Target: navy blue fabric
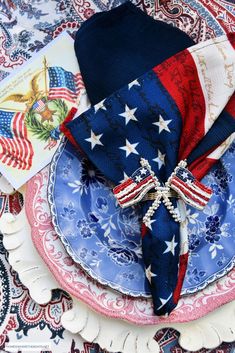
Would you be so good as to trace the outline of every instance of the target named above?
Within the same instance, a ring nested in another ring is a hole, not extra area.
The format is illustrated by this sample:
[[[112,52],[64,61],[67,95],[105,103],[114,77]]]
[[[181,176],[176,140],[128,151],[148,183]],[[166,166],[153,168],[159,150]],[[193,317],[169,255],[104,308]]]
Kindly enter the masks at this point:
[[[189,165],[208,151],[209,151],[215,148],[215,146],[219,145],[235,132],[235,119],[229,113],[224,110],[223,110],[219,117],[217,118],[212,127],[207,133],[203,139],[192,152],[187,159]]]
[[[178,153],[182,130],[182,117],[175,102],[164,87],[154,71],[150,71],[133,82],[125,86],[72,121],[66,123],[66,127],[79,146],[105,176],[117,185],[124,179],[124,173],[129,176],[140,167],[140,158],[147,159],[158,178],[162,183],[166,181],[178,163]],[[165,207],[161,204],[153,216],[153,223],[147,229],[143,241],[143,253],[146,269],[150,269],[152,274],[151,287],[155,314],[160,315],[171,312],[177,304],[177,300],[173,295],[178,284],[178,270],[180,243],[179,224],[174,221]],[[224,139],[234,131],[234,125],[230,122],[231,117],[224,114],[217,124],[216,122],[198,145],[199,152],[203,155],[208,151],[208,145],[212,140],[213,148],[220,143],[221,136]],[[152,203],[148,201],[143,204],[143,216]],[[167,70],[171,70],[176,64],[175,60],[168,62]],[[164,164],[159,155],[159,150],[164,159]],[[192,92],[188,89],[187,93],[190,97]],[[195,158],[199,156],[196,149]],[[176,206],[174,198],[171,202]],[[202,121],[205,116],[201,116]],[[182,54],[181,59],[185,56]]]
[[[184,33],[168,24],[154,20],[132,4],[128,2],[110,11],[97,14],[83,24],[77,33],[75,41],[75,50],[89,99],[93,105],[105,99],[104,107],[97,110],[93,107],[77,119],[66,125],[79,145],[96,166],[111,180],[117,185],[123,178],[123,172],[129,176],[140,166],[139,162],[141,157],[147,158],[160,181],[165,182],[177,164],[178,150],[181,132],[181,118],[175,103],[158,80],[155,74],[149,70],[171,56],[194,44],[192,40]],[[179,226],[169,215],[168,210],[161,204],[154,216],[154,221],[143,239],[143,252],[146,268],[150,265],[152,274],[151,283],[155,314],[160,315],[171,312],[177,304],[173,299],[172,295],[177,285],[180,243]],[[137,107],[135,114],[138,121],[130,121],[125,126],[125,119],[118,114],[124,113],[126,104],[132,109]],[[166,120],[171,120],[169,126],[171,133],[165,130],[159,133],[158,127],[153,125],[154,121],[158,120],[160,115]],[[126,139],[136,146],[138,153],[126,157],[125,151],[119,148],[125,145]],[[159,149],[165,156],[165,164],[160,167],[155,161]],[[204,149],[208,150],[208,138],[206,144],[202,143],[202,148],[198,147],[199,152],[192,156],[192,160],[202,153]],[[99,143],[92,147],[90,140],[91,135],[91,129],[98,138]],[[135,85],[130,88],[124,85],[143,75],[138,81],[140,85]],[[152,202],[146,202],[143,207],[144,214]]]
[[[110,180],[117,184],[123,179],[124,172],[128,175],[132,174],[134,170],[140,167],[140,156],[150,161],[158,156],[158,148],[162,153],[166,153],[165,163],[165,167],[159,170],[156,162],[150,162],[153,170],[164,183],[168,178],[178,162],[178,148],[182,124],[181,116],[177,106],[172,98],[163,86],[154,72],[152,70],[138,79],[140,86],[135,85],[130,89],[126,86],[104,100],[105,109],[100,108],[96,113],[96,107],[92,107],[79,117],[66,124],[66,127],[70,129],[78,145],[88,154],[90,158],[103,173]],[[127,163],[127,159],[124,152],[118,148],[125,145],[125,139],[127,139],[132,143],[140,142],[138,147],[139,155],[131,154],[130,163]],[[125,118],[118,115],[124,112],[126,105],[132,108],[137,107],[135,114],[138,121],[135,122],[131,121],[125,126]],[[153,125],[159,118],[159,114],[167,120],[171,117],[171,121],[169,125],[171,133],[163,131],[159,134],[159,128]],[[91,143],[85,140],[90,137],[91,129],[98,135],[103,134],[101,140],[105,148],[98,144],[91,150]],[[117,155],[115,151],[119,151]]]
[[[102,108],[93,107],[76,119],[66,124],[76,141],[89,158],[104,174],[108,178],[117,185],[123,180],[124,174],[131,175],[133,171],[140,167],[140,157],[146,158],[159,179],[163,182],[167,180],[177,163],[178,152],[182,126],[181,114],[172,98],[162,85],[155,73],[152,70],[138,79],[138,83],[130,88],[126,86],[106,99]],[[155,314],[160,315],[171,312],[177,304],[173,300],[172,295],[177,283],[180,243],[179,224],[173,220],[165,206],[160,205],[153,218],[154,222],[143,240],[143,252],[146,268],[151,264],[151,272],[155,274],[151,281]],[[126,120],[121,114],[125,111],[127,106],[132,109],[137,108],[134,115],[137,120],[130,120],[126,125]],[[164,130],[159,133],[159,127],[152,124],[159,120],[159,115],[165,120],[171,120],[168,125],[169,131]],[[126,145],[126,139],[132,144],[138,143],[135,148],[138,154],[132,153],[128,156],[124,150],[119,148]],[[159,165],[155,160],[159,149],[165,156],[165,165]],[[96,144],[92,146],[91,139],[91,129],[97,137]],[[153,202],[148,200],[143,207],[143,215]],[[174,237],[175,248],[171,252],[167,245],[172,242]]]
[[[75,50],[78,61],[88,96],[92,104],[96,104],[126,84],[145,73],[153,67],[178,52],[195,44],[190,37],[180,30],[170,25],[160,21],[155,20],[146,14],[130,2],[127,2],[107,12],[98,13],[94,15],[81,26],[76,35],[75,42]]]

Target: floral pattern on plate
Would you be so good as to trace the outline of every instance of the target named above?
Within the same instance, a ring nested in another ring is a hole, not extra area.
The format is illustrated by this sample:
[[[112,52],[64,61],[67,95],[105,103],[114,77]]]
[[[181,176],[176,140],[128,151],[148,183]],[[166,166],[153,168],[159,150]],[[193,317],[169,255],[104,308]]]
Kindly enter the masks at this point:
[[[195,212],[195,209],[189,207],[187,215],[189,222],[188,231],[189,229],[189,246],[190,254],[188,267],[184,283],[184,293],[191,293],[204,287],[208,284],[224,275],[234,266],[235,256],[235,186],[235,144],[234,142],[219,162],[203,180],[203,183],[211,187],[213,191],[213,196],[205,209],[201,212]]]
[[[129,295],[137,296],[150,295],[149,285],[145,275],[140,240],[140,213],[133,208],[123,209],[117,206],[111,187],[97,168],[88,161],[79,155],[70,143],[67,141],[60,146],[51,163],[49,191],[49,200],[55,229],[75,262],[79,263],[92,277],[102,283]]]
[[[111,187],[98,170],[88,161],[80,156],[73,146],[68,141],[64,141],[54,156],[51,166],[49,190],[49,199],[54,227],[75,262],[79,263],[95,280],[132,296],[149,296],[149,288],[146,280],[141,248],[140,221],[141,217],[140,210],[131,208],[123,210],[117,205]],[[235,172],[235,167],[232,163],[234,156],[234,146],[233,145],[215,168],[203,179],[204,183],[212,187],[214,194],[206,208],[200,212],[195,212],[194,208],[187,207],[190,256],[189,264],[183,286],[182,294],[193,293],[205,287],[210,283],[227,273],[234,266],[234,246],[235,238],[234,233],[235,193],[233,179]],[[226,202],[229,198],[231,206]]]
[[[73,261],[66,251],[59,237],[53,227],[47,196],[47,188],[49,176],[49,169],[45,168],[28,182],[25,198],[26,213],[32,230],[32,239],[39,253],[55,277],[61,287],[76,298],[82,301],[98,312],[107,316],[126,320],[133,323],[146,325],[151,324],[174,322],[185,322],[194,320],[208,313],[223,304],[235,299],[235,269],[231,271],[225,276],[199,292],[189,296],[185,296],[181,298],[176,309],[167,317],[158,317],[154,315],[152,305],[152,300],[145,298],[136,298],[124,295],[101,285],[92,279],[82,270],[80,266]]]

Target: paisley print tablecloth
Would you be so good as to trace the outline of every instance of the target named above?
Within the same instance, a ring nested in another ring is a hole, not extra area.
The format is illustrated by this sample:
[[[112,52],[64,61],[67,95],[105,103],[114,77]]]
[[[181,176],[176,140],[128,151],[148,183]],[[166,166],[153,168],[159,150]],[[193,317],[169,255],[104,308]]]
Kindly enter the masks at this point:
[[[125,1],[117,0],[39,0],[0,0],[0,81],[48,43],[61,32],[66,30],[72,34],[76,31],[80,24],[96,12],[110,9]],[[3,290],[0,298],[1,322],[0,349],[5,351],[5,342],[12,342],[35,341],[47,341],[51,343],[51,352],[55,353],[64,351],[70,353],[101,353],[100,348],[96,345],[84,342],[78,336],[72,335],[64,331],[59,322],[63,307],[68,308],[71,304],[66,294],[62,292],[55,292],[52,302],[44,307],[35,303],[30,299],[27,289],[21,285],[16,275],[10,268],[7,261],[7,255],[1,241],[0,254],[1,287]],[[132,1],[155,18],[171,23],[185,31],[197,42],[229,32],[235,32],[235,6],[233,0],[183,0],[173,1],[151,0]],[[186,352],[177,345],[178,334],[173,330],[168,329],[157,333],[157,339],[160,343],[163,352],[170,352],[179,353]],[[208,222],[208,239],[213,246],[221,234],[217,232],[211,233],[211,223],[218,227],[218,220],[210,218]],[[224,352],[231,353],[235,351],[235,344],[224,344],[218,349],[209,352]],[[224,176],[218,173],[218,179],[222,182],[216,192],[223,197],[223,184]],[[214,245],[212,252],[219,252],[223,262],[223,251]],[[192,238],[191,249],[199,244],[200,239]],[[17,212],[20,202],[16,201],[15,206]],[[232,205],[233,199],[227,201]],[[212,213],[205,216],[213,217]],[[194,218],[197,227],[196,216]],[[207,352],[206,349],[199,352]],[[194,278],[197,273],[193,273]]]

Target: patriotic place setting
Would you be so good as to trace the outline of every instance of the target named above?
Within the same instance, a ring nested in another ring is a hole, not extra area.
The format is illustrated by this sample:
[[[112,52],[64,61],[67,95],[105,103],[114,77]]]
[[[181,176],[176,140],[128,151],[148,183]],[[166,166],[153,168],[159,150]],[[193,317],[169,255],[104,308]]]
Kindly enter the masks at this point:
[[[235,124],[235,2],[231,0],[142,0],[138,1],[104,0],[0,0],[0,148],[0,352],[77,353],[138,353],[235,352]]]

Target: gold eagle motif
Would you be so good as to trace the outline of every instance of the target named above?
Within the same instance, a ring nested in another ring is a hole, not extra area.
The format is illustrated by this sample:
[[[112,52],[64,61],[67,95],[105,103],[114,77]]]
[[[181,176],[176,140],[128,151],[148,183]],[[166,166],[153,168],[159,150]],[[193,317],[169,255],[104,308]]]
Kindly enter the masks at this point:
[[[12,94],[7,97],[3,100],[3,102],[8,101],[12,101],[22,103],[26,103],[27,108],[30,108],[33,103],[42,97],[42,94],[43,92],[39,90],[38,79],[39,75],[43,72],[40,72],[35,75],[34,76],[30,82],[30,90],[25,94],[15,93],[17,94]]]
[[[46,93],[39,89],[38,79],[39,75],[46,71],[43,70],[34,75],[30,82],[30,88],[27,93],[23,94],[18,93],[12,94],[5,98],[2,102],[11,101],[22,103],[26,103],[26,109],[24,112],[26,113],[32,108],[33,104],[42,98],[45,94]],[[37,112],[41,117],[41,122],[49,121],[53,122],[53,115],[56,111],[50,109],[45,103],[44,109],[41,111],[37,111]]]

